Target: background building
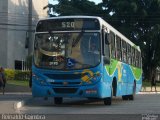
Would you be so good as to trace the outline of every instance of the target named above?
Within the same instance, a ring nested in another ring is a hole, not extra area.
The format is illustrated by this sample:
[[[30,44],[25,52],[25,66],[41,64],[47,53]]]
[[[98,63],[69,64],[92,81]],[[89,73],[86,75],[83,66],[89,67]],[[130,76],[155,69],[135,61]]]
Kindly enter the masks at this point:
[[[33,35],[35,27],[36,24],[39,19],[47,17],[47,10],[43,10],[43,7],[47,5],[48,4],[48,0],[0,0],[0,66],[2,66],[6,68],[12,68],[21,69],[23,65],[22,66],[22,61],[26,60],[26,57],[32,53],[33,45]]]

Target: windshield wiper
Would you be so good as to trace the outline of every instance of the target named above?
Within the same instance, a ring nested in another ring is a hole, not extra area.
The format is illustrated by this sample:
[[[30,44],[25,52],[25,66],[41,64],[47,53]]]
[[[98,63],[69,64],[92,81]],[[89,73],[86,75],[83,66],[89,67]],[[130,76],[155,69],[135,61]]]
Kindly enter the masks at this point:
[[[74,41],[73,39],[72,46],[73,47],[75,47],[78,43],[82,37],[84,33],[84,31],[83,29]]]

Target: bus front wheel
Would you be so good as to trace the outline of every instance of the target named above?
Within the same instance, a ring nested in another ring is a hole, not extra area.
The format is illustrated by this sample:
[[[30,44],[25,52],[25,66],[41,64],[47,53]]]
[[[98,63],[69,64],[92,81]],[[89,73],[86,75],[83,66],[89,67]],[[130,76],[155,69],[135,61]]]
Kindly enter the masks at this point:
[[[63,100],[63,98],[61,97],[55,97],[54,99],[54,103],[57,104],[62,104]]]
[[[104,105],[111,105],[112,103],[112,88],[111,90],[111,96],[109,97],[107,97],[103,99],[104,101]]]

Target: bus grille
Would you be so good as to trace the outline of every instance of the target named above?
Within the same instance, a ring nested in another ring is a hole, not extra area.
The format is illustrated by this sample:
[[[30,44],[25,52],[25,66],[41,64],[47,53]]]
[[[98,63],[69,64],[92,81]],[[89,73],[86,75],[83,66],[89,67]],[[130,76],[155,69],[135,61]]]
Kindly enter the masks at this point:
[[[67,80],[80,79],[84,76],[89,74],[88,73],[83,73],[85,74],[45,74],[48,78],[53,79],[59,80],[57,79],[65,80],[63,79]]]
[[[67,82],[67,85],[81,85],[81,82]],[[64,85],[64,82],[50,82],[50,84],[55,85]]]
[[[68,94],[75,93],[77,92],[77,88],[53,88],[54,92],[57,93],[61,94],[65,94],[70,93]]]

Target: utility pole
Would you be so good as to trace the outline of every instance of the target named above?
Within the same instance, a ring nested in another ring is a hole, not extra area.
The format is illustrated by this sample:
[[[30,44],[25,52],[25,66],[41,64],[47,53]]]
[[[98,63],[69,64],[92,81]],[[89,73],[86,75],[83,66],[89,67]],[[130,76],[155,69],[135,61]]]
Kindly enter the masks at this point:
[[[28,0],[28,12],[29,10],[28,17],[28,39],[29,37],[28,44],[28,55],[31,55],[33,50],[33,46],[32,33],[33,32],[32,29],[32,0]]]

